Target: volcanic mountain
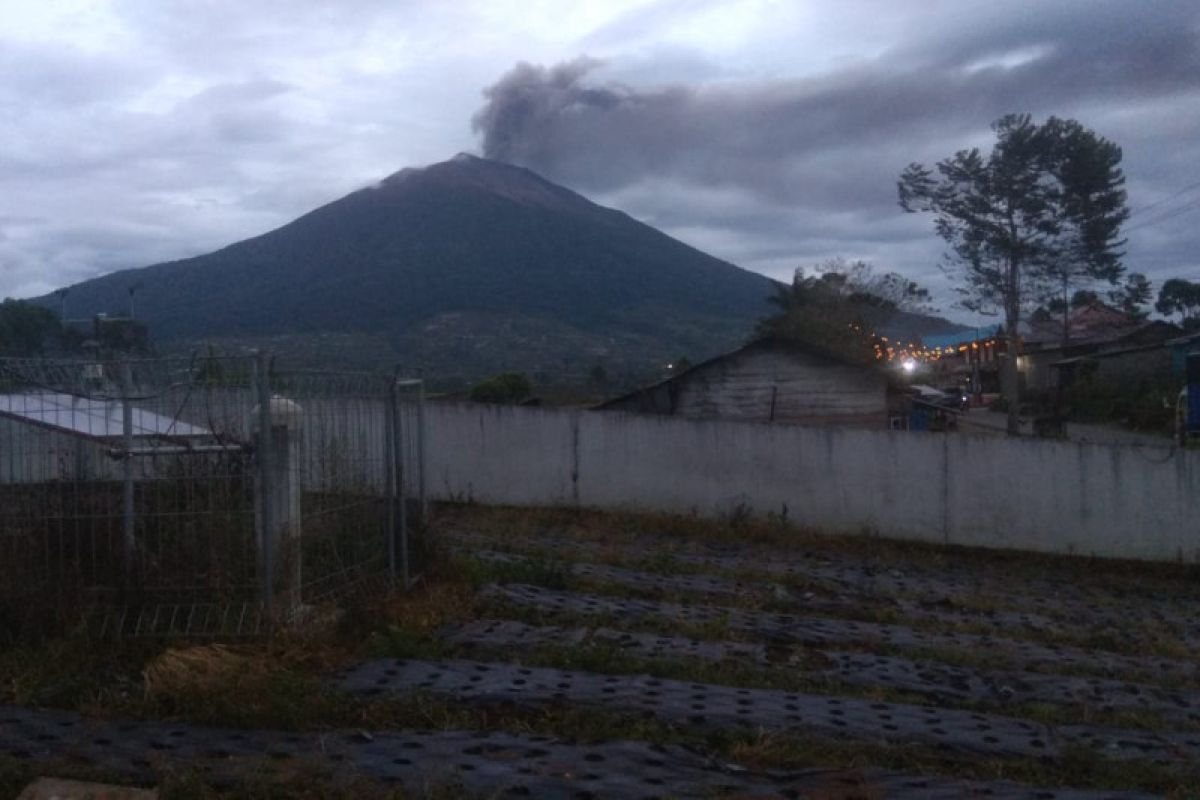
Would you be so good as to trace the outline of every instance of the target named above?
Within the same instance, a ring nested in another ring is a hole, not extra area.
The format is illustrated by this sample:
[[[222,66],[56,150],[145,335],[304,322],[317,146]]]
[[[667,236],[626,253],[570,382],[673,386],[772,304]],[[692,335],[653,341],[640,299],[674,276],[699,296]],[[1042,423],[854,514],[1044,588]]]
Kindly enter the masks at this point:
[[[602,207],[521,167],[464,155],[423,168],[404,170],[315,210],[278,229],[201,256],[111,274],[69,287],[70,314],[74,317],[125,310],[130,287],[136,286],[137,313],[160,346],[188,346],[201,341],[272,346],[299,360],[382,366],[397,362],[443,384],[461,383],[502,369],[522,370],[555,382],[590,374],[633,380],[680,356],[694,361],[741,344],[768,307],[772,281],[699,251],[618,211]]]

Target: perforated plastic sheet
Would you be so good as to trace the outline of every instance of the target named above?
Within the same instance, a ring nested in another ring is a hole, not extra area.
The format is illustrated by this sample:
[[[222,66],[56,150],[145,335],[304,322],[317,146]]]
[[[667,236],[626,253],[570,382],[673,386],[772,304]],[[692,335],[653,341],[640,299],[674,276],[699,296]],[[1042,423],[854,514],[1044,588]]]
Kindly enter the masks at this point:
[[[1056,758],[1068,744],[1087,746],[1114,758],[1135,758],[1176,765],[1200,764],[1200,734],[1174,734],[1089,726],[1050,727],[1021,719],[934,707],[675,681],[642,675],[622,676],[464,660],[428,661],[383,660],[363,663],[339,675],[339,688],[368,696],[399,693],[423,692],[486,704],[507,703],[535,707],[558,703],[591,705],[656,718],[685,726],[723,728],[733,725],[771,729],[787,729],[856,739],[922,742],[943,750],[982,755]]]
[[[681,540],[650,536],[617,545],[552,536],[518,537],[459,531],[445,536],[469,552],[503,545],[576,559],[620,552],[622,557],[682,565],[691,569],[735,573],[756,573],[808,582],[851,595],[891,598],[923,598],[905,605],[909,613],[942,607],[943,612],[977,618],[1002,620],[1005,625],[1018,624],[1034,630],[1054,631],[1064,623],[1096,629],[1123,628],[1134,641],[1148,621],[1168,629],[1179,643],[1200,651],[1200,599],[1124,594],[1118,598],[1103,590],[1078,586],[1069,581],[1055,581],[1006,573],[1001,575],[959,567],[934,570],[911,563],[896,565],[836,553],[799,551],[779,552],[745,545]],[[981,613],[947,607],[947,600],[980,595],[989,597],[1010,608]]]
[[[1097,678],[1052,675],[1028,672],[981,671],[934,661],[917,661],[891,656],[834,650],[806,651],[808,667],[804,668],[790,647],[772,650],[758,643],[704,640],[601,628],[542,627],[511,620],[476,620],[442,630],[442,640],[465,648],[512,649],[592,643],[616,647],[622,652],[642,658],[687,658],[711,661],[731,660],[763,668],[802,669],[811,676],[833,678],[842,683],[866,687],[882,687],[924,695],[934,700],[983,703],[999,708],[1031,703],[1083,706],[1095,711],[1150,712],[1170,722],[1194,725],[1200,723],[1200,692]]]
[[[1095,711],[1149,712],[1169,722],[1192,725],[1200,724],[1200,692],[1193,690],[1176,690],[1146,684],[1099,678],[1053,675],[1029,672],[979,671],[933,661],[917,661],[896,657],[853,652],[822,651],[831,664],[822,671],[845,683],[862,686],[883,686],[933,697],[982,702],[999,707],[1033,703],[1083,706]]]
[[[365,775],[418,793],[439,785],[456,785],[477,796],[491,798],[544,798],[548,800],[686,798],[708,798],[732,795],[741,798],[882,796],[904,800],[986,797],[1004,800],[1135,800],[1151,796],[1139,793],[1036,789],[1005,782],[988,783],[871,771],[811,770],[754,774],[686,748],[624,741],[584,745],[535,736],[451,731],[427,731],[294,733],[231,730],[147,722],[88,720],[76,714],[0,706],[0,754],[35,764],[68,760],[80,765],[94,765],[132,780],[152,781],[167,768],[187,767],[204,771],[218,781],[261,772],[265,761],[282,767],[295,758],[345,774]]]
[[[445,628],[439,634],[443,641],[464,647],[535,649],[539,647],[577,646],[586,642],[614,647],[624,652],[643,658],[691,658],[711,661],[734,660],[766,667],[770,662],[768,648],[762,644],[724,641],[712,641],[682,637],[630,632],[607,628],[571,628],[555,626],[537,626],[510,620],[475,620]]]
[[[829,618],[816,618],[752,611],[740,608],[682,604],[660,601],[620,598],[558,591],[525,584],[485,586],[479,596],[558,613],[613,616],[624,621],[671,621],[696,625],[721,625],[764,641],[822,646],[835,643],[868,642],[908,649],[952,649],[991,653],[1005,657],[1018,669],[1075,669],[1097,674],[1155,677],[1194,681],[1200,678],[1200,665],[1193,660],[1130,656],[974,634],[930,633],[899,625]]]
[[[754,602],[770,602],[773,607],[801,612],[861,613],[865,611],[893,612],[906,619],[955,625],[967,625],[1009,633],[1022,630],[1062,636],[1072,629],[1069,625],[1035,613],[999,609],[982,611],[971,611],[955,608],[951,601],[920,601],[842,592],[830,595],[798,591],[782,584],[767,581],[753,582],[704,573],[668,574],[641,571],[609,565],[584,562],[563,563],[563,568],[574,576],[614,584],[648,594],[683,593]],[[473,550],[470,555],[484,561],[511,563],[529,562],[526,556],[492,550]]]

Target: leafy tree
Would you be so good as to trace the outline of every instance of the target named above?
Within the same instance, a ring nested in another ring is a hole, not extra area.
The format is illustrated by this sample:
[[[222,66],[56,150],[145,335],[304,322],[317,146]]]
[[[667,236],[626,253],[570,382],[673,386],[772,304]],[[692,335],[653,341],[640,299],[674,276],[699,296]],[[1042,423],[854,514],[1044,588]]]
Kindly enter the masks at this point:
[[[515,372],[505,372],[490,377],[478,383],[470,390],[469,397],[474,402],[502,404],[517,404],[527,399],[532,395],[533,387],[529,377],[523,373]]]
[[[996,143],[986,158],[977,148],[962,150],[936,164],[936,172],[916,162],[904,169],[898,184],[899,203],[906,212],[933,212],[936,232],[947,243],[946,266],[960,277],[960,305],[980,313],[1003,313],[1009,355],[1004,364],[1004,387],[1010,435],[1019,434],[1019,390],[1016,362],[1023,311],[1046,299],[1054,288],[1065,305],[1068,296],[1061,288],[1082,275],[1107,281],[1115,266],[1119,275],[1119,229],[1127,214],[1119,148],[1073,122],[1052,118],[1039,127],[1027,114],[1012,114],[993,123]]]
[[[815,266],[815,280],[823,282],[824,288],[835,294],[840,299],[864,306],[887,310],[896,310],[917,313],[929,313],[937,310],[932,306],[930,292],[919,284],[895,272],[877,272],[873,265],[863,260],[848,261],[838,256]]]
[[[206,354],[198,359],[193,371],[194,378],[198,383],[216,386],[224,384],[226,380],[226,371],[223,359],[218,355],[214,346],[210,344],[206,347]]]
[[[1039,325],[1043,325],[1053,321],[1054,316],[1061,313],[1061,299],[1056,299],[1045,305],[1039,306],[1030,313],[1029,317],[1030,323],[1035,323]]]
[[[1067,298],[1073,288],[1071,307],[1098,302],[1100,297],[1090,287],[1102,282],[1115,287],[1123,274],[1121,262],[1123,240],[1118,240],[1120,227],[1129,216],[1121,166],[1122,152],[1118,146],[1094,134],[1075,121],[1051,117],[1040,129],[1047,152],[1046,169],[1052,179],[1047,197],[1051,202],[1057,228],[1053,251],[1046,263],[1043,275],[1046,296]],[[1062,315],[1063,345],[1070,339],[1070,312],[1064,308]],[[1083,292],[1083,299],[1077,304],[1075,296]]]
[[[1127,274],[1124,284],[1109,293],[1109,300],[1123,311],[1136,319],[1144,319],[1148,316],[1148,312],[1145,308],[1151,301],[1153,297],[1153,286],[1143,273],[1132,272]]]
[[[1155,307],[1157,311],[1168,317],[1174,314],[1178,314],[1182,325],[1186,328],[1190,328],[1195,324],[1193,320],[1200,311],[1200,284],[1177,278],[1166,280],[1161,287]]]
[[[96,337],[102,351],[110,354],[149,353],[151,349],[148,329],[146,325],[130,318],[110,317],[105,319],[97,320],[94,326]]]
[[[888,272],[881,275],[871,277],[860,285],[858,296],[880,307],[916,313],[931,313],[937,310],[932,305],[930,292],[915,282],[894,272]]]
[[[833,271],[806,276],[803,269],[796,269],[791,285],[780,285],[768,300],[779,309],[777,313],[761,320],[756,330],[756,338],[772,338],[814,345],[855,361],[866,363],[874,360],[874,342],[869,333],[869,328],[863,316],[863,305],[856,292],[850,287],[845,273]]]
[[[1074,292],[1070,301],[1070,309],[1076,309],[1095,305],[1100,302],[1099,294],[1092,290],[1081,289]],[[1062,308],[1055,306],[1060,310]]]
[[[44,307],[23,301],[6,298],[0,305],[0,354],[20,357],[41,355],[46,349],[61,338],[61,325],[56,315]]]

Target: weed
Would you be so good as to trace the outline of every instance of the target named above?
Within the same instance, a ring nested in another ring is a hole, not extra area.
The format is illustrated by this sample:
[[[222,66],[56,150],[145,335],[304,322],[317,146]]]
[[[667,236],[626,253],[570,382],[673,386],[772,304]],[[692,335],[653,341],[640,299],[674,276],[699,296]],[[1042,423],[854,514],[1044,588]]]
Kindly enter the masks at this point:
[[[511,560],[491,560],[477,559],[470,556],[461,556],[455,559],[455,565],[466,579],[475,586],[496,582],[503,583],[527,583],[555,589],[567,589],[571,581],[568,569],[564,564],[535,558],[522,557]]]
[[[238,778],[214,781],[213,776],[193,767],[166,771],[162,777],[159,790],[162,800],[277,800],[398,800],[408,796],[397,789],[363,777],[338,774],[319,761],[306,759],[290,759],[284,764],[265,762],[246,768]]]
[[[744,545],[754,544],[769,545],[781,552],[807,551],[850,556],[858,560],[939,569],[991,574],[1003,581],[1019,576],[1022,581],[1038,579],[1109,593],[1120,593],[1129,599],[1170,597],[1200,599],[1200,565],[1150,562],[995,549],[887,539],[873,533],[867,536],[820,530],[794,523],[780,525],[778,519],[738,518],[736,526],[722,520],[689,515],[493,507],[465,507],[445,504],[438,509],[437,526],[443,529],[501,530],[506,535],[565,536],[611,543],[644,543],[649,536],[665,542]]]
[[[164,649],[164,643],[143,640],[101,641],[82,635],[74,635],[67,638],[48,640],[38,644],[21,644],[0,652],[0,702],[19,705],[48,706],[75,708],[109,704],[122,697],[139,695],[141,690],[140,674],[145,664]]]
[[[435,660],[447,657],[453,652],[447,645],[435,636],[428,633],[412,631],[398,625],[392,624],[385,629],[372,634],[366,643],[364,649],[367,655],[372,658],[389,658]]]

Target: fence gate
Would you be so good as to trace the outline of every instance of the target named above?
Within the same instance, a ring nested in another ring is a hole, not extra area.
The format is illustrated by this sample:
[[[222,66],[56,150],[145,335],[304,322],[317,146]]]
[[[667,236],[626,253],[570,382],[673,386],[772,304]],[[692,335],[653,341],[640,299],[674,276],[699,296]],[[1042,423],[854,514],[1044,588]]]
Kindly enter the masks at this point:
[[[423,504],[423,391],[420,382],[368,374],[275,371],[266,355],[243,357],[201,357],[113,362],[0,360],[0,636],[36,627],[68,624],[83,611],[93,628],[104,634],[254,635],[280,619],[301,619],[307,607],[409,581],[414,573],[407,532]]]

